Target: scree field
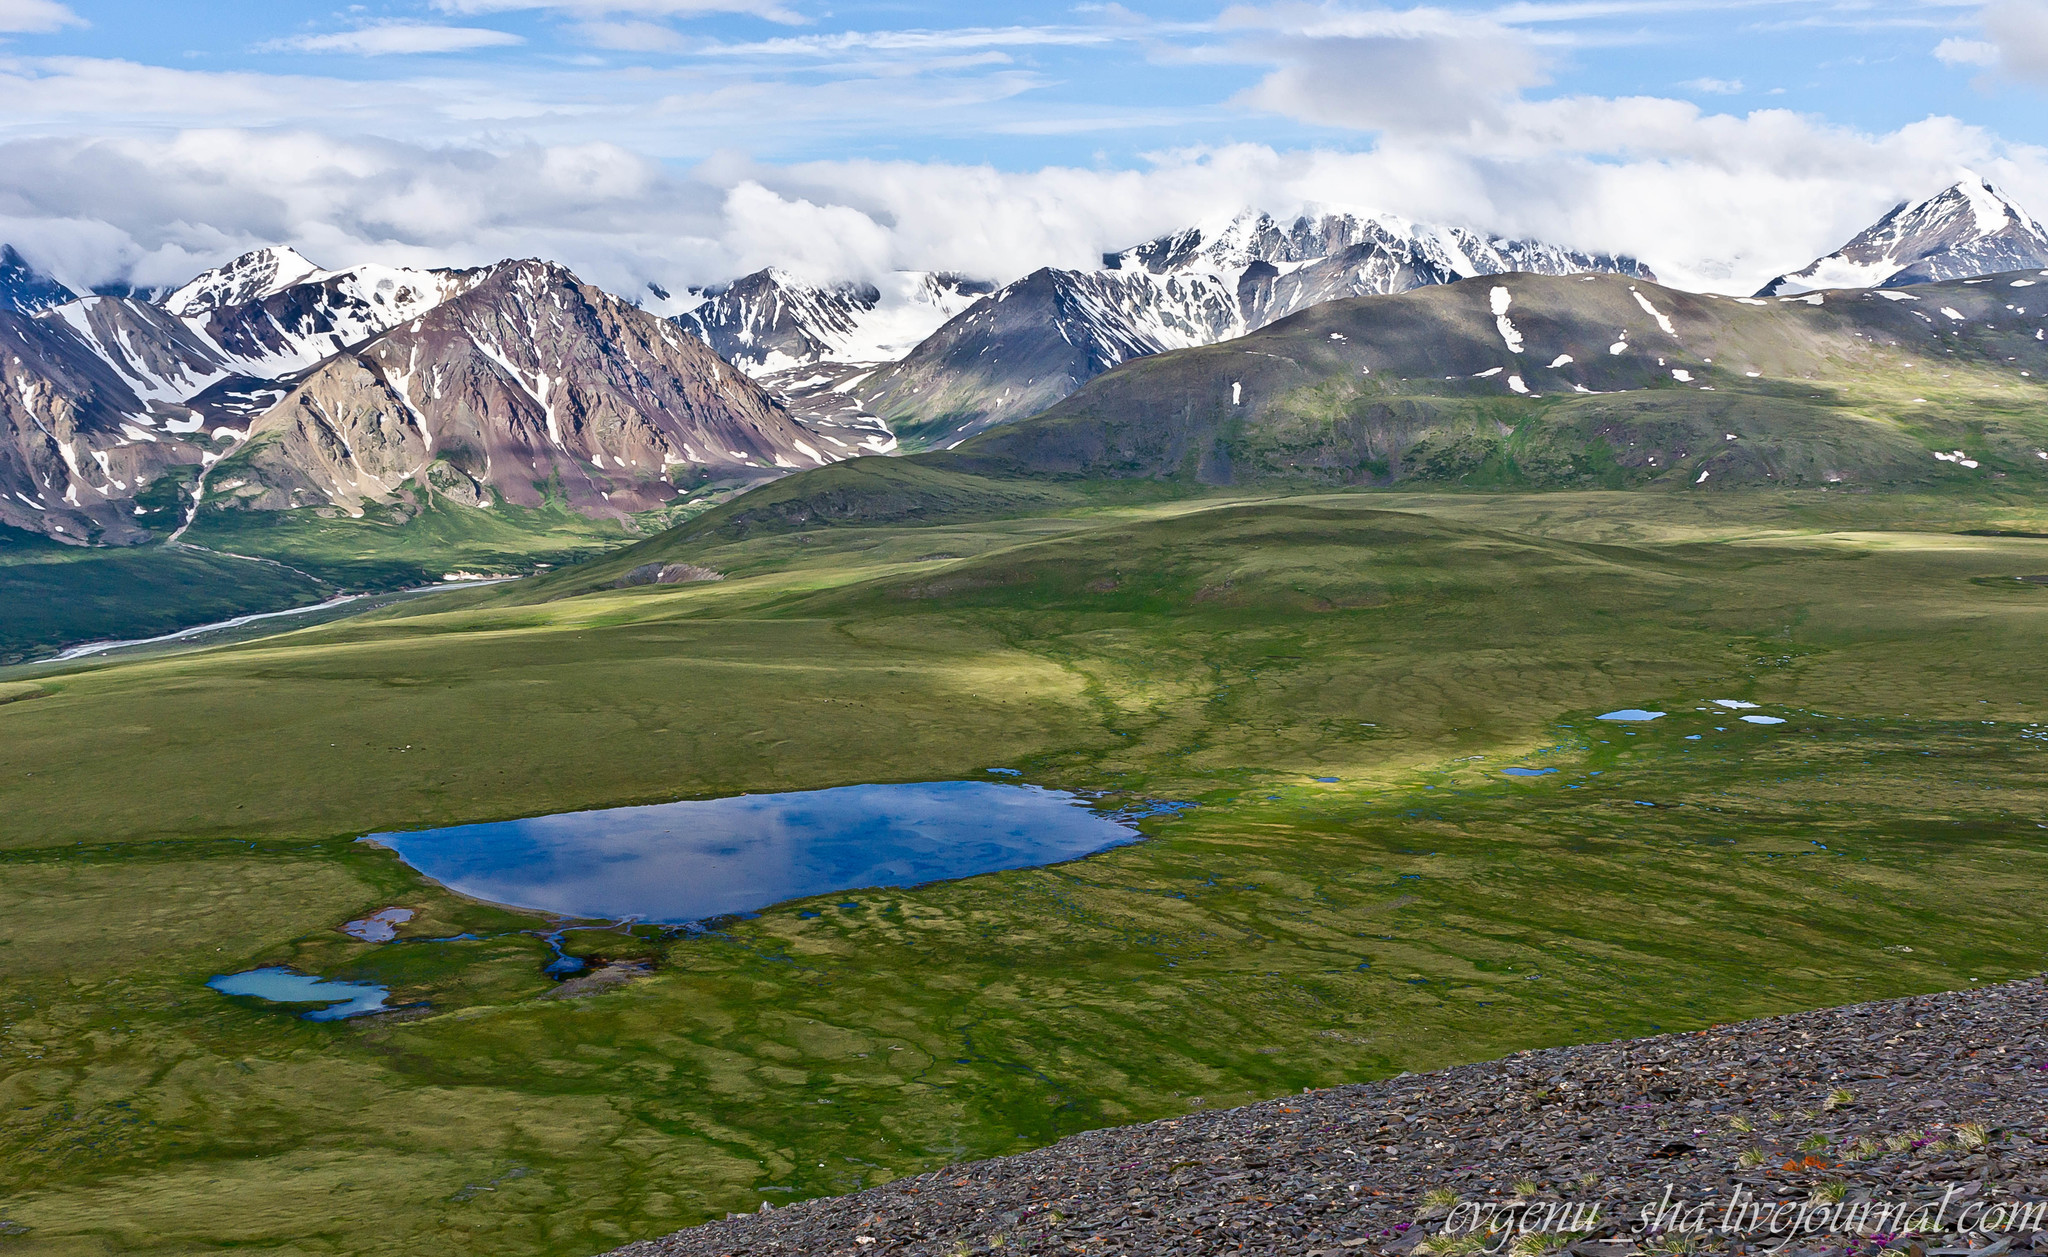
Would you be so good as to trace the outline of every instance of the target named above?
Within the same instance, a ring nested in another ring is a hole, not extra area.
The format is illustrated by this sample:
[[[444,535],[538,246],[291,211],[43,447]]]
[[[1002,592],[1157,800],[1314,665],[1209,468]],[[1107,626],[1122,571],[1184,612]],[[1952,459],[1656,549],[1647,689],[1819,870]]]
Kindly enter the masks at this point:
[[[0,680],[0,1252],[576,1255],[707,1219],[1045,1143],[1069,1132],[1511,1052],[2016,977],[2042,968],[2048,747],[2048,583],[2048,515],[2033,500],[1761,490],[1728,493],[1348,494],[1111,505],[1042,500],[1022,519],[704,539],[685,557],[728,574],[719,584],[610,589],[636,555],[230,647],[99,665],[15,670]],[[449,895],[358,837],[369,832],[683,798],[882,782],[982,779],[999,767],[1042,785],[1199,805],[1142,822],[1149,840],[1077,863],[912,889],[839,893],[681,935],[644,928],[570,933],[571,951],[655,963],[647,977],[580,995],[549,980],[542,920]],[[208,977],[270,963],[390,985],[395,1014],[325,1024],[207,988]],[[336,927],[387,905],[418,912],[395,943],[357,943]],[[1595,719],[1629,706],[1669,713],[1647,724]]]

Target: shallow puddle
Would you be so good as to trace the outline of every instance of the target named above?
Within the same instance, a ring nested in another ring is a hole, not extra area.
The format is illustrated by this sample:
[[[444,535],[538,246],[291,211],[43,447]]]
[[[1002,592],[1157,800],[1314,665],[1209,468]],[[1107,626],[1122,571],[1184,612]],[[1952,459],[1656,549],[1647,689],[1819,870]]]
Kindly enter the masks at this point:
[[[253,997],[280,1004],[320,1003],[326,1006],[302,1014],[306,1019],[319,1021],[336,1020],[382,1010],[390,992],[386,986],[326,980],[279,966],[217,976],[208,981],[207,986],[226,995]]]
[[[1107,815],[1068,793],[1015,783],[940,782],[903,785],[862,785],[810,792],[746,796],[574,813],[405,833],[380,833],[363,839],[391,849],[412,867],[462,895],[577,918],[683,923],[750,911],[811,895],[870,887],[899,887],[1061,862],[1137,841],[1129,814]]]

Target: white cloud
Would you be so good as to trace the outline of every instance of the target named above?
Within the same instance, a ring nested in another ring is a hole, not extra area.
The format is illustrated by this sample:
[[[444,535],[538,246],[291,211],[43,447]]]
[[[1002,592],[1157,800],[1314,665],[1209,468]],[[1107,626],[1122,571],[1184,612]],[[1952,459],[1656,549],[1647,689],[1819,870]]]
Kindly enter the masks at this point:
[[[1951,37],[1944,40],[1933,49],[1935,57],[1949,66],[1963,66],[1994,67],[2000,62],[1998,45],[1985,41]]]
[[[622,15],[645,18],[691,17],[723,13],[748,14],[781,23],[796,24],[807,20],[778,0],[433,0],[433,7],[442,12],[465,15],[521,11],[543,11],[573,18],[596,20]]]
[[[1689,80],[1679,85],[1700,93],[1728,95],[1741,94],[1745,89],[1744,83],[1740,79],[1734,80],[1706,77]]]
[[[15,130],[59,120],[130,122],[174,118],[185,124],[227,117],[295,116],[308,99],[331,96],[322,83],[283,76],[235,72],[201,72],[99,58],[55,57],[30,60],[0,60],[0,96],[9,102],[4,124]],[[347,87],[360,95],[360,88],[334,82],[333,88]]]
[[[1948,37],[1935,46],[1932,54],[1944,64],[1954,67],[1982,67],[1999,77],[2048,85],[2048,0],[1995,0],[1978,11],[1977,18],[1984,38]]]
[[[1836,247],[1900,199],[1941,188],[1968,162],[2028,203],[2048,207],[2048,156],[1950,120],[1933,119],[1882,135],[1863,135],[1782,111],[1710,116],[1683,102],[1572,100],[1517,106],[1520,151],[1490,151],[1397,135],[1362,151],[1282,151],[1250,144],[1157,153],[1138,170],[1051,167],[1028,171],[909,161],[827,161],[770,168],[730,155],[681,173],[613,144],[516,145],[498,149],[240,130],[190,131],[167,138],[17,140],[0,144],[0,235],[74,284],[92,285],[132,271],[138,282],[166,284],[257,244],[291,243],[325,266],[380,259],[411,264],[474,265],[510,256],[551,256],[620,293],[716,281],[774,263],[817,276],[873,277],[894,269],[945,269],[1008,280],[1043,265],[1089,266],[1101,253],[1251,205],[1285,215],[1316,206],[1375,210],[1640,256],[1677,284],[1743,292]],[[1593,155],[1555,144],[1589,126],[1609,128],[1617,148]]]
[[[1985,7],[1981,17],[1987,38],[1999,49],[1999,69],[2011,76],[2031,81],[2048,83],[2048,0],[2001,0]]]
[[[1155,152],[1132,168],[1052,165],[1026,171],[950,162],[839,160],[770,165],[752,158],[795,135],[813,152],[837,141],[1163,125],[1228,116],[1219,96],[1145,109],[1027,96],[1050,82],[1017,48],[1135,38],[1110,25],[823,34],[716,44],[681,34],[671,20],[716,7],[766,14],[775,4],[569,1],[544,7],[593,41],[694,53],[683,66],[574,68],[552,61],[380,79],[374,93],[341,77],[213,73],[90,59],[0,59],[1,140],[0,235],[75,284],[133,272],[141,283],[173,282],[252,245],[289,242],[326,266],[379,258],[415,264],[476,264],[507,256],[551,256],[621,293],[720,280],[772,263],[821,277],[873,278],[893,269],[945,269],[1005,280],[1045,265],[1086,266],[1106,251],[1253,205],[1286,215],[1314,206],[1374,210],[1639,256],[1680,284],[1742,292],[1833,249],[1900,199],[1939,189],[1968,163],[2041,211],[2048,210],[2048,153],[1942,117],[1874,135],[1782,109],[1728,114],[1681,99],[1545,93],[1560,48],[1492,15],[1299,4],[1239,6],[1158,57],[1231,68],[1243,108],[1357,131],[1350,143],[1290,151],[1255,143]],[[1664,0],[1587,0],[1587,4],[1517,5],[1523,22],[1554,20],[1553,10],[1647,13]],[[447,13],[540,9],[540,0],[441,0]],[[1988,9],[1983,23],[2009,70],[2024,51]]]
[[[1451,133],[1499,124],[1501,110],[1523,91],[1549,81],[1547,59],[1529,33],[1480,17],[1470,17],[1431,8],[1358,10],[1302,3],[1283,3],[1263,7],[1237,6],[1223,12],[1217,26],[1237,41],[1201,54],[1215,59],[1273,66],[1265,78],[1236,98],[1245,106],[1317,124],[1364,129]]]
[[[783,57],[788,56],[835,57],[858,51],[909,53],[952,52],[971,49],[1042,46],[1099,46],[1129,37],[1128,33],[1105,28],[1012,26],[1008,27],[976,27],[941,30],[857,31],[775,38],[742,43],[706,43],[696,49],[704,55],[725,56]]]
[[[265,44],[265,49],[367,56],[448,53],[522,44],[524,40],[515,34],[484,28],[425,24],[410,22],[386,22],[350,31],[292,37]]]
[[[65,5],[54,0],[0,0],[0,32],[17,32],[38,33],[55,31],[67,26],[84,26],[89,24]]]
[[[645,20],[606,21],[597,20],[578,23],[575,29],[585,42],[597,47],[618,51],[679,53],[688,49],[689,42],[673,28]]]

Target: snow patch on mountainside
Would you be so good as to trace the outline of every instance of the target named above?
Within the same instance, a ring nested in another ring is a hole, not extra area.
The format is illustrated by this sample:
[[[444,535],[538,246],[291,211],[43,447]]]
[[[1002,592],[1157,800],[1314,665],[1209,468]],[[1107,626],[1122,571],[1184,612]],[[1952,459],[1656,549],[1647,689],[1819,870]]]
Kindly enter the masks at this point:
[[[1524,351],[1524,341],[1522,335],[1509,318],[1507,313],[1512,303],[1512,295],[1505,286],[1495,286],[1490,293],[1490,308],[1495,317],[1497,329],[1510,353],[1518,355]]]

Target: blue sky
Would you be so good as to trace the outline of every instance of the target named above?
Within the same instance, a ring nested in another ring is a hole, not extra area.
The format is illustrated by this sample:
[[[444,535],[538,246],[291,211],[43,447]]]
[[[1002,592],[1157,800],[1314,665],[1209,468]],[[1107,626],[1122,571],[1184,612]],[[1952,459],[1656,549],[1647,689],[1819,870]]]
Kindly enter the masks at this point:
[[[12,33],[4,52],[17,56],[109,59],[186,71],[300,77],[390,89],[434,79],[487,96],[474,117],[435,117],[438,138],[606,137],[606,124],[583,112],[591,99],[638,103],[698,93],[727,99],[780,89],[793,99],[719,115],[716,130],[669,117],[642,141],[664,160],[694,160],[736,144],[762,160],[787,161],[852,156],[991,163],[1003,169],[1129,161],[1154,148],[1244,141],[1280,145],[1357,143],[1359,130],[1253,107],[1239,98],[1272,71],[1248,25],[1229,16],[1255,7],[1204,3],[813,3],[809,0],[732,0],[721,13],[715,0],[620,0],[620,4],[494,0],[348,5],[248,0],[190,3],[72,0],[53,29]],[[1436,5],[1420,10],[1526,33],[1545,63],[1532,99],[1574,95],[1673,97],[1722,113],[1784,107],[1866,131],[1888,131],[1930,115],[1953,115],[2022,142],[2048,143],[2048,101],[2036,84],[1936,57],[1943,42],[1980,40],[1977,5],[1909,1],[1689,3],[1684,0],[1563,0],[1557,3]],[[36,119],[0,116],[11,129],[217,122],[203,99],[186,108]],[[850,83],[866,85],[869,104],[839,99],[822,118],[819,99]],[[1360,5],[1355,12],[1417,12]]]
[[[1370,208],[1642,253],[1700,287],[1803,261],[1893,203],[1978,168],[2048,210],[2048,0],[1754,0],[1529,0],[1504,4],[1197,3],[1192,0],[1004,4],[791,0],[428,0],[350,5],[242,1],[0,0],[0,232],[72,272],[174,269],[273,237],[321,250],[438,261],[484,260],[495,250],[551,251],[622,286],[647,277],[686,282],[769,261],[842,272],[947,264],[992,273],[1069,260],[1248,203],[1284,213],[1311,203]]]

